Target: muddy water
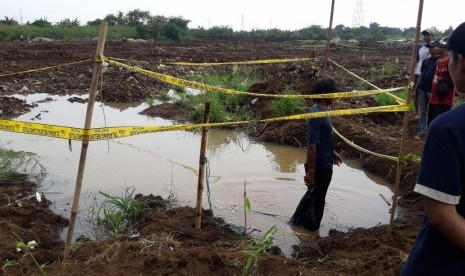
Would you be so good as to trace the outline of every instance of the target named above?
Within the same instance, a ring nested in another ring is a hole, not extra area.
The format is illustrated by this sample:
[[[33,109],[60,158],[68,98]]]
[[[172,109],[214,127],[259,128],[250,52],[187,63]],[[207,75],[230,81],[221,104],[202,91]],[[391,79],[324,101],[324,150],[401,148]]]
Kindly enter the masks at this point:
[[[303,166],[305,150],[297,148],[251,141],[244,133],[210,128],[208,140],[207,153],[209,174],[208,183],[211,193],[209,199],[205,190],[203,201],[204,208],[208,208],[211,201],[215,216],[223,216],[228,223],[243,225],[243,196],[245,183],[252,210],[248,214],[248,226],[264,232],[273,225],[277,225],[276,243],[289,255],[292,247],[298,240],[312,238],[314,234],[298,229],[291,228],[287,223],[306,188],[303,183]],[[107,141],[90,142],[80,205],[84,210],[98,190],[121,196],[124,187],[134,186],[137,193],[167,196],[171,193],[177,196],[180,205],[194,206],[197,190],[200,143],[200,132],[173,131],[142,135]],[[335,167],[332,183],[328,192],[326,209],[319,235],[326,236],[330,228],[345,231],[350,228],[367,227],[389,223],[389,203],[392,193],[382,180],[367,174],[358,168],[357,161],[346,161],[339,167]],[[75,185],[81,142],[72,141],[70,150],[67,140],[5,132],[1,132],[0,144],[9,149],[36,152],[41,158],[41,162],[47,169],[48,175],[40,188],[53,203],[56,211],[68,217]],[[30,103],[39,103],[36,108],[15,120],[37,122],[74,127],[83,127],[87,104],[67,102],[68,97],[49,96],[42,93],[28,96],[14,95]],[[96,102],[92,127],[166,125],[173,124],[168,120],[147,117],[137,114],[148,105],[103,105]],[[77,227],[76,235],[83,231]]]

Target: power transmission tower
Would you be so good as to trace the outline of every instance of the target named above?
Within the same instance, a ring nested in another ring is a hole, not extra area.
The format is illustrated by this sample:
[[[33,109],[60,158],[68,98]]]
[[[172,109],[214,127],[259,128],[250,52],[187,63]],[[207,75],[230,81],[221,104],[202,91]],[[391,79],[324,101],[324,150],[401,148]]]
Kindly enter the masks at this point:
[[[242,12],[241,17],[241,31],[244,31],[245,20],[244,15]]]
[[[352,28],[357,28],[364,25],[364,19],[363,4],[363,0],[357,0],[356,5],[354,11],[352,24]]]

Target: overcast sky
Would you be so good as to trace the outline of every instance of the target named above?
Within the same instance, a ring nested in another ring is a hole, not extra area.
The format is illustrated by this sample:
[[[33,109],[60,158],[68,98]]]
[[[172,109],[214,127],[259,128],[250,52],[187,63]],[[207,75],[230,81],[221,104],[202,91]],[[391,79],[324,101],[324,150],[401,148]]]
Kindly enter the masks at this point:
[[[329,26],[331,0],[289,0],[285,1],[269,0],[236,0],[232,1],[212,0],[170,0],[166,1],[154,0],[0,0],[0,18],[11,17],[21,23],[31,22],[37,19],[44,18],[51,22],[55,23],[67,18],[72,19],[76,18],[83,24],[88,21],[103,18],[108,14],[117,14],[118,10],[124,13],[137,9],[148,11],[153,15],[157,15],[181,17],[191,21],[189,28],[200,26],[207,28],[214,26],[228,26],[236,30],[264,29],[275,28],[286,30],[297,30],[312,25]],[[419,0],[363,0],[363,20],[366,27],[372,22],[376,22],[383,26],[404,28],[409,27],[415,27],[419,4]],[[422,28],[436,27],[441,31],[446,29],[450,26],[455,27],[464,21],[465,0],[424,0],[424,6]],[[336,0],[333,27],[339,24],[351,27],[357,0]]]

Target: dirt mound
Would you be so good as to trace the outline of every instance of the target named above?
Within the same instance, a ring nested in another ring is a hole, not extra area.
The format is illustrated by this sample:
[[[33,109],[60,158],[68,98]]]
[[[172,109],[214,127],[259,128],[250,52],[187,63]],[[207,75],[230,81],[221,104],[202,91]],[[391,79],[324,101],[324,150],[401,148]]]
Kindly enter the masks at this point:
[[[100,242],[94,242],[84,239],[78,239],[73,246],[70,258],[62,263],[63,241],[60,240],[58,231],[67,225],[67,220],[52,213],[47,207],[49,203],[44,197],[39,203],[34,194],[34,185],[17,180],[14,184],[0,185],[1,204],[0,257],[4,260],[15,260],[21,263],[2,269],[6,275],[38,274],[38,268],[29,257],[23,257],[24,252],[16,252],[14,232],[26,242],[34,239],[40,245],[32,252],[39,264],[46,264],[43,269],[47,275],[117,275],[123,272],[126,275],[152,274],[157,275],[239,275],[244,268],[248,258],[241,234],[219,219],[212,219],[208,211],[203,211],[201,229],[194,229],[194,209],[189,207],[179,207],[172,209],[167,209],[162,197],[146,196],[144,201],[150,208],[139,217],[138,236],[113,239]],[[409,251],[418,227],[412,224],[394,227],[393,235],[388,236],[386,225],[369,229],[356,229],[347,233],[330,231],[329,236],[303,243],[295,248],[294,259],[288,259],[272,248],[258,258],[259,275],[397,275]]]
[[[304,244],[296,248],[295,256],[299,259],[316,264],[318,268],[328,272],[340,275],[399,275],[401,268],[409,253],[412,244],[418,231],[416,227],[394,227],[392,236],[387,234],[387,226],[374,227],[368,231],[365,229],[355,229],[347,233],[343,233],[335,231],[330,231],[328,237],[323,239],[317,239],[313,244]]]
[[[64,244],[60,237],[60,230],[68,225],[68,220],[53,213],[49,207],[51,202],[45,199],[44,195],[36,195],[35,190],[35,185],[26,181],[26,176],[19,175],[5,182],[0,182],[0,257],[3,266],[8,260],[19,263],[3,270],[8,274],[15,275],[31,275],[37,273],[37,268],[28,256],[23,257],[25,253],[24,250],[18,252],[16,248],[16,243],[20,238],[26,243],[32,241],[36,241],[40,246],[35,250],[34,255],[38,262],[42,264],[51,263],[55,262],[62,251]],[[36,200],[40,197],[40,201]]]
[[[28,112],[35,106],[27,104],[24,100],[23,100],[12,97],[6,97],[2,96],[4,97],[0,97],[0,118],[13,118]]]

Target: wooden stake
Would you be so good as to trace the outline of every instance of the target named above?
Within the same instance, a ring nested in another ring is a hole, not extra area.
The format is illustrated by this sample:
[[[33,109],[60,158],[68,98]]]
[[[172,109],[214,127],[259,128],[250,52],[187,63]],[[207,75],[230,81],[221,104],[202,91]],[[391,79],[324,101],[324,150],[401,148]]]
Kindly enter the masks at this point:
[[[202,133],[201,146],[199,160],[199,170],[198,179],[197,196],[195,214],[195,228],[200,230],[201,226],[202,204],[202,198],[204,187],[205,165],[206,161],[205,156],[207,140],[208,127],[202,127]],[[205,102],[204,123],[209,124],[210,106],[210,102]]]
[[[414,46],[412,55],[411,60],[411,66],[410,71],[409,84],[413,81],[416,62],[417,61],[419,36],[421,25],[422,18],[423,4],[424,0],[419,0],[419,6],[417,19],[416,34]],[[391,235],[393,226],[393,223],[397,206],[397,198],[399,193],[399,189],[402,171],[403,164],[400,162],[397,164],[396,179],[393,198],[393,202],[391,210],[390,219],[388,230],[388,235]],[[399,157],[404,156],[404,147],[405,141],[408,136],[408,113],[405,111],[403,121],[403,128],[401,138],[399,153]],[[407,98],[407,106],[411,101],[413,88],[409,85]]]
[[[244,190],[243,194],[244,206],[244,230],[243,234],[244,244],[248,244],[246,243],[247,237],[247,200],[246,183],[246,178],[244,181]]]
[[[333,15],[334,13],[335,0],[332,0],[331,10],[329,27],[328,29],[327,40],[327,44],[325,61],[323,71],[322,76],[325,77],[327,73],[327,69],[330,52],[330,43],[332,32]]]
[[[82,142],[81,152],[74,195],[73,200],[65,248],[64,253],[64,262],[68,259],[72,242],[74,227],[78,211],[81,189],[85,166],[87,151],[89,145],[89,141],[84,139]],[[101,61],[96,61],[94,65],[91,82],[85,121],[84,126],[84,130],[87,130],[91,128],[91,124],[93,113],[93,108],[97,93],[98,78],[101,68]],[[103,56],[104,46],[105,46],[106,34],[108,25],[107,22],[102,22],[100,26],[99,37],[96,53],[97,58]]]

